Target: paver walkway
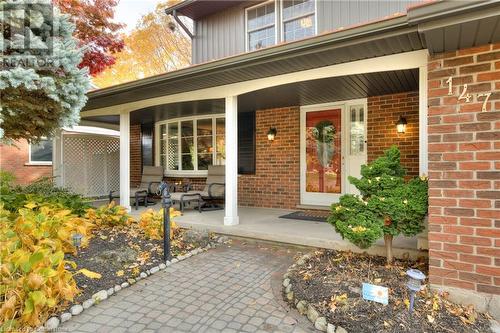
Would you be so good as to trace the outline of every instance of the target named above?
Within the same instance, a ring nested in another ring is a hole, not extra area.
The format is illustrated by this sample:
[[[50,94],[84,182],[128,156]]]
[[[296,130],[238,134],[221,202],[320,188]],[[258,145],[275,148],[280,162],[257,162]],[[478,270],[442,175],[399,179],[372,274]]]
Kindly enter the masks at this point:
[[[238,241],[230,245],[225,245],[191,257],[141,281],[82,313],[59,327],[60,332],[203,332],[305,332],[314,330],[309,323],[287,307],[281,300],[280,291],[281,278],[297,250],[269,244],[248,243]]]

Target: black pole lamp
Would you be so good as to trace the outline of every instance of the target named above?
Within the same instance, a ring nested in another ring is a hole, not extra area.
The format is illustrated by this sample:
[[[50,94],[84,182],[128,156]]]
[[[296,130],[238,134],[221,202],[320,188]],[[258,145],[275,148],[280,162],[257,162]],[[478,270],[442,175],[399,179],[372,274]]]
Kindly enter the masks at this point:
[[[277,129],[274,127],[270,127],[269,131],[267,132],[267,136],[269,141],[274,141],[275,139],[275,137],[277,133]]]
[[[170,218],[170,208],[172,204],[171,197],[168,190],[168,185],[165,185],[161,191],[162,195],[163,219],[163,228],[164,232],[163,237],[163,244],[164,262],[170,259],[171,250],[170,247],[170,231],[171,227]]]
[[[408,278],[407,286],[410,292],[410,300],[409,309],[410,315],[413,311],[414,307],[414,300],[417,292],[421,290],[421,286],[422,282],[426,277],[425,274],[420,271],[416,269],[410,269],[406,272],[409,279]]]
[[[402,134],[405,133],[407,124],[407,122],[406,118],[401,115],[400,115],[399,119],[396,124],[397,130],[397,132]]]

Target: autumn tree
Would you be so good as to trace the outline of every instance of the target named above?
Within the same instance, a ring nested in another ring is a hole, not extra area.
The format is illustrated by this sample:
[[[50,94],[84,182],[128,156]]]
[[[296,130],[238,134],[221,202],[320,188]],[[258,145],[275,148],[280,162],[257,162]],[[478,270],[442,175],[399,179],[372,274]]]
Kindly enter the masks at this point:
[[[88,67],[91,75],[94,76],[100,73],[115,63],[115,53],[120,52],[124,46],[124,42],[119,32],[124,25],[113,22],[115,8],[119,0],[54,0],[54,2],[60,9],[64,13],[69,14],[76,27],[74,35],[80,42],[80,46],[84,46],[85,50],[83,58],[79,68]]]
[[[190,64],[191,56],[190,49],[191,45],[189,37],[179,28],[173,31],[170,29],[173,19],[169,16],[165,14],[165,9],[179,1],[168,1],[163,3],[158,4],[154,11],[142,17],[135,28],[129,35],[125,37],[125,47],[120,53],[116,54],[116,63],[98,76],[94,78],[94,83],[100,87],[104,87],[130,81],[163,73],[185,67]]]

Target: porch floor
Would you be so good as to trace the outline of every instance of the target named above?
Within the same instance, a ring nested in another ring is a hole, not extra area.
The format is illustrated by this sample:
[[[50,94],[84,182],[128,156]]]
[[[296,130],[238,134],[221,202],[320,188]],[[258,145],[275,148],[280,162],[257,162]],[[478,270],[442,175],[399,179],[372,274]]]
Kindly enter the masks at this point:
[[[175,218],[175,223],[182,227],[207,230],[224,235],[250,238],[306,246],[342,250],[350,250],[354,252],[365,252],[378,255],[385,255],[383,240],[379,240],[376,245],[366,250],[360,249],[341,237],[329,223],[287,219],[278,217],[293,212],[290,210],[261,208],[239,207],[239,225],[227,226],[223,225],[224,210],[208,211],[199,212],[195,210],[187,208],[182,216]],[[417,250],[417,237],[410,238],[401,236],[394,239],[393,243],[395,256],[400,257],[407,253],[413,258],[424,255],[425,256],[427,252]],[[132,210],[131,214],[135,217],[139,217],[144,208],[140,206],[139,210]],[[160,203],[147,208],[160,209]]]

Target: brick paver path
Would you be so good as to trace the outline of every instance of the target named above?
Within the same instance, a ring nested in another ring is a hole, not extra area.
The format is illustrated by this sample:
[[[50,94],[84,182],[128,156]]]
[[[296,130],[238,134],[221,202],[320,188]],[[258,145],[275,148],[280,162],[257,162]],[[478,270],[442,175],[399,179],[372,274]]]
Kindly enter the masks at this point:
[[[280,284],[282,275],[297,250],[266,244],[247,244],[242,241],[193,256],[139,282],[80,314],[60,326],[61,332],[101,332],[105,333],[126,332],[301,332],[313,331],[312,327],[295,312],[290,312],[289,308],[281,301]]]

